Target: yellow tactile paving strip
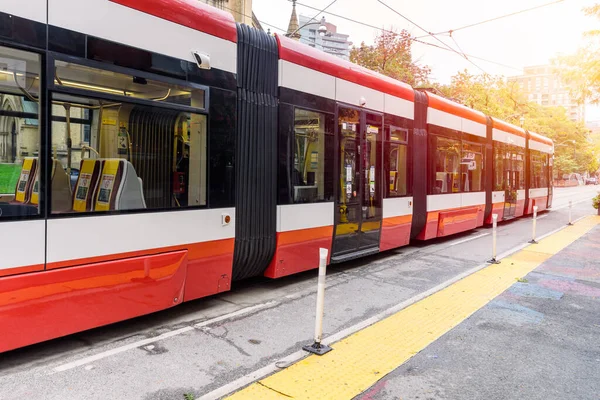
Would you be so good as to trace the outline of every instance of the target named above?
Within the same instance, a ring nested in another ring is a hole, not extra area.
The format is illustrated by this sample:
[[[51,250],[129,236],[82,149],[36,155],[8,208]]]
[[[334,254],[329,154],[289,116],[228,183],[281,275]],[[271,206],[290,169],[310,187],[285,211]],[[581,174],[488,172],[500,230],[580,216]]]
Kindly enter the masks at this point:
[[[230,399],[337,399],[351,399],[361,393],[478,310],[507,289],[518,279],[523,277],[549,258],[585,234],[600,222],[600,216],[589,216],[570,226],[502,260],[500,264],[491,265],[420,301],[389,317],[332,345],[334,350],[323,356],[312,355],[285,369],[253,384],[232,395]]]

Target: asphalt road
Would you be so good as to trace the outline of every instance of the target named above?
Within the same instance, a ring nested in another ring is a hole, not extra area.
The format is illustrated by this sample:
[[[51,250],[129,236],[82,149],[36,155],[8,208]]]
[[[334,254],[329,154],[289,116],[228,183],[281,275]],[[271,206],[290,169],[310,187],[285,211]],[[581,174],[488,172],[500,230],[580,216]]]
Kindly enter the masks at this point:
[[[230,292],[182,305],[170,310],[55,340],[0,355],[0,399],[21,399],[31,397],[49,399],[183,399],[184,394],[206,398],[216,398],[303,356],[302,345],[310,343],[314,328],[314,310],[316,286],[316,270],[278,280],[256,279],[236,285]],[[325,307],[324,336],[333,341],[357,330],[367,321],[379,318],[396,305],[419,297],[425,292],[459,277],[489,259],[491,255],[491,229],[481,228],[474,231],[444,239],[413,245],[367,258],[329,267]],[[573,201],[573,220],[593,212],[590,199],[598,192],[598,187],[556,188],[553,210],[540,214],[537,224],[538,236],[567,224],[569,200]],[[500,255],[524,245],[531,236],[531,218],[522,218],[498,225],[498,251]]]

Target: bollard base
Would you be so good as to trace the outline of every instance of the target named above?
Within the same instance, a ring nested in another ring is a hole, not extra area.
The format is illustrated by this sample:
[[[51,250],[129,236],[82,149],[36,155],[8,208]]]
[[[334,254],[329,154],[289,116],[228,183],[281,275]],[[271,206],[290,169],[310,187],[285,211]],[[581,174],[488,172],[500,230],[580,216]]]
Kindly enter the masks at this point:
[[[487,263],[494,264],[500,264],[500,261],[496,260],[496,258],[492,258],[492,259],[487,261]]]
[[[537,244],[539,243],[535,240],[533,239],[528,242],[529,243],[533,244]]]
[[[570,222],[566,225],[571,226],[574,224]]]
[[[323,355],[328,352],[332,350],[332,348],[326,345],[316,342],[315,342],[311,345],[307,345],[303,346],[303,350],[307,351],[311,353],[319,355]]]

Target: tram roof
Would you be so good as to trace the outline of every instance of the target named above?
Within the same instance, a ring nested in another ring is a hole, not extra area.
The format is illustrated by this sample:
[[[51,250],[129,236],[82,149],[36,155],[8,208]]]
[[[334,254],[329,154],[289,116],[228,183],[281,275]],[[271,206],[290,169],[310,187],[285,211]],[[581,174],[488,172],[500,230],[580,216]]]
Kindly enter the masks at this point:
[[[237,43],[237,30],[235,21],[233,17],[230,13],[208,5],[196,0],[110,0],[110,1],[154,16],[199,31],[233,42]]]
[[[307,45],[278,34],[275,35],[279,46],[279,58],[283,60],[345,80],[391,95],[410,101],[414,101],[414,90],[410,85],[383,75],[353,63],[331,55]]]
[[[428,103],[429,107],[445,112],[483,124],[487,124],[487,118],[484,113],[455,102],[430,92],[425,92],[428,97]]]
[[[541,143],[547,144],[551,146],[553,146],[553,142],[551,139],[544,136],[531,131],[528,131],[529,135],[530,135],[530,139],[537,141]]]
[[[492,117],[493,123],[493,127],[500,130],[511,133],[526,138],[526,131],[522,128],[504,121],[496,118]]]

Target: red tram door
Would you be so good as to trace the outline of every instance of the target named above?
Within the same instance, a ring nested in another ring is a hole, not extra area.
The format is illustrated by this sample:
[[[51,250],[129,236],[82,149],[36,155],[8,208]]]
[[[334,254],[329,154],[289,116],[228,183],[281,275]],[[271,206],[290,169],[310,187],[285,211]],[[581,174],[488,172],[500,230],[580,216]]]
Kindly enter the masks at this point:
[[[382,219],[382,169],[383,165],[381,147],[383,131],[382,126],[382,115],[347,107],[338,107],[337,143],[338,155],[338,176],[334,234],[331,261],[338,262],[379,251],[379,243]]]

